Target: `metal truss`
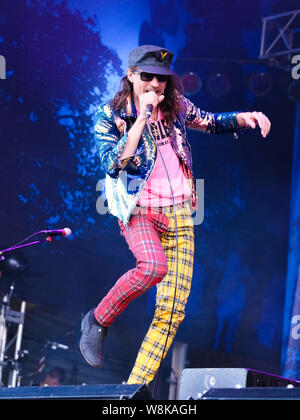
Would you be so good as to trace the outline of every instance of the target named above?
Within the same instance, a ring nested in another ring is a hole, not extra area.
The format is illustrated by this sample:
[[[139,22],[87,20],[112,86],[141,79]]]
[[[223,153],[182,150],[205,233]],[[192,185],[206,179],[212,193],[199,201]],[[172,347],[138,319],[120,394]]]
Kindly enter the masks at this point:
[[[260,53],[259,58],[271,62],[280,67],[290,67],[291,60],[294,55],[300,54],[300,9],[297,10],[266,17],[262,19],[262,31]]]

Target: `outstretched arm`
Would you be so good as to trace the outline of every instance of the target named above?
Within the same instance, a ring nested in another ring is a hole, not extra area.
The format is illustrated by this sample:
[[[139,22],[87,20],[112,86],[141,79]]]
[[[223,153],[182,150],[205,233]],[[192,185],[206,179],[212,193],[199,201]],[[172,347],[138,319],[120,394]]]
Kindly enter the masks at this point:
[[[240,128],[247,128],[249,127],[255,129],[257,125],[260,127],[262,136],[265,137],[269,134],[271,124],[268,118],[263,113],[254,111],[255,112],[240,112],[240,111],[220,113],[213,113],[204,111],[197,107],[189,100],[181,95],[181,99],[185,105],[187,124],[188,128],[198,129],[206,133],[219,133],[234,132]]]

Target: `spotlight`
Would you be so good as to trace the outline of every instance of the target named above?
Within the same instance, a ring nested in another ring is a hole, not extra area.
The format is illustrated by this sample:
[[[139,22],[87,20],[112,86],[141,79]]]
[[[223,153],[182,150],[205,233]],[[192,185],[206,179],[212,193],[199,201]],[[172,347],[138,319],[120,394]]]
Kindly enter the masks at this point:
[[[222,97],[228,94],[231,88],[231,83],[229,79],[225,74],[218,72],[216,72],[209,77],[207,83],[207,88],[209,92],[212,96],[218,97]]]
[[[196,94],[197,93],[201,90],[202,86],[202,84],[201,80],[198,76],[198,75],[192,72],[186,72],[181,76],[181,80],[183,85],[185,94],[190,95]]]
[[[291,82],[288,87],[288,95],[289,99],[293,101],[298,102],[300,101],[300,80],[295,80]]]
[[[269,75],[263,72],[255,72],[248,77],[248,87],[251,92],[256,96],[264,96],[268,94],[271,90],[272,86],[272,81]]]

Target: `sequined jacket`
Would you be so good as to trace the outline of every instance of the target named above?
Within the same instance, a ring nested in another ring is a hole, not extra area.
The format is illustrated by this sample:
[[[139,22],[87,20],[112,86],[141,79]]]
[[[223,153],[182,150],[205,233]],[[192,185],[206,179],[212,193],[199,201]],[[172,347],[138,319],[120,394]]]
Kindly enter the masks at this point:
[[[123,223],[127,224],[143,189],[154,167],[157,150],[153,140],[145,126],[136,151],[134,155],[121,160],[121,156],[127,140],[128,131],[138,117],[133,100],[129,100],[125,108],[121,110],[113,110],[109,102],[99,106],[95,112],[94,125],[95,140],[99,155],[102,168],[106,174],[105,184],[106,196],[110,213],[120,219]],[[185,175],[192,181],[193,190],[192,201],[193,206],[196,207],[196,194],[193,176],[191,148],[186,136],[186,128],[198,129],[205,133],[217,133],[236,132],[238,128],[236,117],[238,112],[216,113],[206,112],[197,107],[189,100],[183,96],[180,97],[182,110],[175,120],[171,122],[169,128],[171,145],[179,158],[182,162]]]

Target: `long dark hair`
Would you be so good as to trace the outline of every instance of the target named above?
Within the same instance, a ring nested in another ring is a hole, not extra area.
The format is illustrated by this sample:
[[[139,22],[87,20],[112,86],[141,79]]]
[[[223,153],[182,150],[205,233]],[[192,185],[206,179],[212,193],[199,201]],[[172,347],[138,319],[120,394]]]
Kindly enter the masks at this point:
[[[164,119],[168,121],[174,120],[181,110],[181,105],[179,100],[179,96],[183,94],[184,89],[181,81],[178,75],[171,75],[168,80],[166,86],[164,93],[165,98],[160,104],[160,108],[164,115]],[[115,96],[110,103],[113,109],[118,110],[123,109],[126,104],[128,96],[133,94],[133,85],[125,75],[121,80],[120,84],[119,89]],[[137,71],[139,67],[133,66],[128,68],[133,72]]]

